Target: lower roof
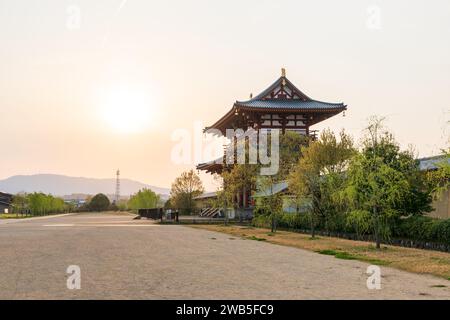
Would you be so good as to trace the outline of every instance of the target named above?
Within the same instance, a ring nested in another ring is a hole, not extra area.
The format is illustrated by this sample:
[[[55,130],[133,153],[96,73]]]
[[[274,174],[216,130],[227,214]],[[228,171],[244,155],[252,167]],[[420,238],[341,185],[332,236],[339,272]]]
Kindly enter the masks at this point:
[[[308,100],[306,101],[294,99],[282,100],[277,99],[275,100],[251,100],[242,102],[238,101],[235,104],[236,107],[243,107],[265,109],[290,109],[299,111],[316,110],[332,110],[345,109],[346,106],[342,103],[331,103],[323,102],[315,100]]]

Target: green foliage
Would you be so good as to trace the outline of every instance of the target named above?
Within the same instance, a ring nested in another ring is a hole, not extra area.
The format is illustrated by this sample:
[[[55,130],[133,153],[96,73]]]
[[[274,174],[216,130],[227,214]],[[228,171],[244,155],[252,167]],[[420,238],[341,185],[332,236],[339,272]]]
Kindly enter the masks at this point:
[[[352,210],[346,217],[346,225],[349,229],[353,227],[358,236],[366,234],[371,230],[371,217],[370,212],[369,212],[365,210]]]
[[[313,238],[315,228],[323,221],[327,229],[334,229],[340,227],[334,223],[344,224],[344,219],[341,215],[345,201],[341,199],[336,191],[341,189],[345,181],[344,173],[350,160],[356,151],[353,146],[353,142],[350,136],[342,131],[338,140],[334,133],[329,130],[324,130],[321,135],[319,141],[313,141],[307,146],[302,149],[302,156],[294,169],[289,176],[289,188],[299,202],[309,198],[311,206],[310,215],[310,227]]]
[[[428,242],[440,243],[450,245],[450,219],[442,220],[432,218],[418,215],[413,215],[407,218],[401,218],[390,225],[391,231],[391,237],[399,239],[405,239]],[[362,211],[351,211],[346,216],[348,223],[339,227],[332,231],[340,233],[346,233],[350,234],[355,233],[359,235],[367,235],[371,234],[372,223],[372,218],[370,212]],[[286,229],[294,231],[299,230],[308,230],[310,226],[310,217],[306,214],[292,214],[286,213],[279,216],[278,224],[280,228]],[[269,215],[260,214],[254,217],[252,222],[253,226],[263,228],[270,228],[271,224],[271,219]],[[325,229],[323,222],[317,226],[317,229],[323,231],[331,231]]]
[[[423,241],[427,241],[446,244],[450,244],[450,219],[442,220],[434,219],[429,217],[417,216],[413,216],[402,220],[396,226],[393,231],[395,237]]]
[[[68,211],[69,207],[64,203],[63,199],[54,197],[54,196],[41,193],[29,193],[31,194],[19,195],[14,196],[13,201],[13,210],[17,213],[29,212],[32,215],[45,215],[57,213],[62,213]]]
[[[280,158],[279,163],[280,167],[277,175],[275,180],[281,181],[287,179],[291,171],[294,169],[302,155],[302,149],[309,144],[309,138],[305,136],[292,131],[288,131],[280,137],[279,150],[280,154]]]
[[[373,118],[367,129],[367,134],[363,142],[363,150],[352,159],[347,174],[347,184],[342,193],[348,201],[351,213],[347,219],[347,224],[352,224],[359,233],[370,231],[375,237],[378,248],[382,239],[387,240],[392,233],[392,227],[400,218],[411,214],[418,215],[431,211],[432,191],[420,171],[418,162],[411,151],[401,151],[399,146],[391,134],[382,128],[382,119]]]
[[[90,200],[89,205],[89,209],[92,211],[100,212],[108,210],[110,206],[110,202],[107,196],[101,193],[96,195]]]
[[[191,171],[183,172],[180,176],[176,178],[172,185],[171,190],[171,201],[170,203],[173,208],[180,210],[181,214],[192,214],[195,210],[196,206],[193,198],[202,194],[204,190],[202,183],[198,175],[193,170],[189,170]]]
[[[266,196],[258,199],[257,206],[260,212],[264,213],[270,217],[271,223],[271,231],[276,232],[278,225],[280,217],[283,212],[283,203],[282,192],[274,193],[273,188],[276,182],[276,176],[264,176],[259,179],[258,186],[260,190],[268,191]]]
[[[335,258],[347,260],[354,260],[359,258],[347,252],[343,251],[339,251],[327,249],[324,250],[318,250],[317,253],[325,255],[331,255],[335,257]]]
[[[128,208],[132,210],[157,208],[158,205],[160,200],[158,195],[156,193],[149,189],[143,188],[145,189],[143,189],[139,191],[130,198],[128,202]]]

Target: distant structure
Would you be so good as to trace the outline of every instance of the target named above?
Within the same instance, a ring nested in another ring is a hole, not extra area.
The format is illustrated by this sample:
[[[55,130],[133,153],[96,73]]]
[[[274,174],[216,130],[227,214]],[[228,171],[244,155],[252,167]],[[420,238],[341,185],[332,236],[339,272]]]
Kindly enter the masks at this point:
[[[120,170],[118,169],[116,173],[116,188],[115,192],[114,203],[118,203],[120,199]]]
[[[13,196],[10,194],[0,192],[0,214],[6,213],[5,214],[9,213],[9,211],[11,207],[13,199]]]

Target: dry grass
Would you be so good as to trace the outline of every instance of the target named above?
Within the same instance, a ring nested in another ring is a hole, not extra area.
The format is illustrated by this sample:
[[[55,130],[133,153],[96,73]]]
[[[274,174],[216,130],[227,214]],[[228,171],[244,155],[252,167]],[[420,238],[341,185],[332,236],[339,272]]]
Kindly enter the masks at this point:
[[[27,218],[32,216],[19,215],[10,213],[6,214],[2,213],[1,215],[0,213],[0,219],[23,219]]]
[[[254,240],[263,241],[275,244],[289,246],[317,252],[323,254],[333,255],[337,258],[346,259],[354,259],[378,265],[384,265],[411,272],[422,274],[430,274],[446,278],[450,281],[450,253],[383,245],[381,250],[377,250],[373,244],[368,242],[347,240],[338,238],[326,237],[321,236],[313,239],[308,235],[293,232],[279,231],[274,234],[267,229],[237,226],[211,225],[196,225],[191,227],[226,233],[235,236],[250,240]]]

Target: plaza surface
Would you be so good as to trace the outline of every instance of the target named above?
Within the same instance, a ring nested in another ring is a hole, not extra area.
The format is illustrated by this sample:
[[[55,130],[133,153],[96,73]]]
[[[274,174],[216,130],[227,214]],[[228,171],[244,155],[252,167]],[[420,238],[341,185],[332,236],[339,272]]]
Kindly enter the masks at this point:
[[[351,260],[344,260],[299,249],[239,238],[224,234],[177,225],[159,225],[149,220],[133,220],[133,215],[99,214],[90,213],[34,219],[23,219],[0,224],[0,299],[7,299],[450,299],[449,281],[432,276],[414,274],[382,266],[382,290],[369,290],[366,284],[368,263]],[[79,266],[81,271],[81,289],[70,290],[67,286],[67,268],[72,265]]]

